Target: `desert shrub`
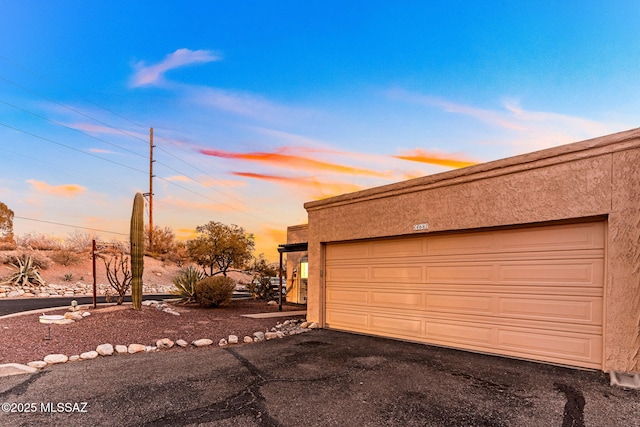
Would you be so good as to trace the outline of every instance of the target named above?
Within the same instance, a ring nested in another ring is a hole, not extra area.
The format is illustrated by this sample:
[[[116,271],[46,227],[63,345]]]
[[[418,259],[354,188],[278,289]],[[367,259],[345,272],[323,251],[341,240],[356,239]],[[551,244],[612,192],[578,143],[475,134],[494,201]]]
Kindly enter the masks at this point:
[[[51,259],[55,262],[61,264],[65,266],[73,265],[78,263],[82,260],[85,255],[72,249],[66,247],[54,251],[51,255]]]
[[[190,303],[196,301],[196,284],[205,278],[204,273],[196,266],[190,265],[180,270],[172,281],[176,289],[171,291],[171,294],[179,296],[183,303]]]
[[[35,250],[53,250],[61,248],[61,243],[54,238],[43,234],[32,233],[28,233],[24,235],[16,238],[17,246],[23,248]]]
[[[14,240],[8,241],[6,241],[0,240],[0,251],[11,251],[16,249],[18,247],[17,246]]]
[[[196,283],[196,299],[199,304],[206,307],[216,307],[228,305],[231,300],[235,286],[235,281],[229,277],[225,276],[210,276],[201,280]]]
[[[39,274],[38,267],[33,262],[32,257],[27,257],[23,260],[20,256],[15,258],[15,263],[11,263],[11,266],[15,268],[16,271],[0,284],[8,284],[23,287],[44,286],[45,282]]]
[[[92,241],[97,239],[96,235],[89,233],[76,230],[75,232],[70,234],[66,239],[65,237],[63,244],[64,248],[76,252],[87,252],[91,251],[92,247]]]

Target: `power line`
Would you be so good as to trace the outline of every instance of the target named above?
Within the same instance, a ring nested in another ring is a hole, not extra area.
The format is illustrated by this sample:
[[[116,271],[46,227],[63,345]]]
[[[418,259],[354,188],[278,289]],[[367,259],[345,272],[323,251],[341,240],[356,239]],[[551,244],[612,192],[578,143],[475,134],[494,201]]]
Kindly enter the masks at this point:
[[[61,223],[51,221],[41,220],[14,215],[14,219],[19,219],[31,221],[44,223],[68,227],[93,231],[120,235],[127,236],[130,234],[123,233],[104,230],[72,225]]]
[[[124,164],[116,161],[112,160],[90,153],[84,151],[56,141],[50,139],[15,127],[4,123],[0,122],[0,126],[4,126],[5,127],[25,134],[60,146],[64,147],[71,150],[76,151],[85,155],[97,158],[101,160],[115,164],[135,171],[140,172],[146,175],[147,172]]]

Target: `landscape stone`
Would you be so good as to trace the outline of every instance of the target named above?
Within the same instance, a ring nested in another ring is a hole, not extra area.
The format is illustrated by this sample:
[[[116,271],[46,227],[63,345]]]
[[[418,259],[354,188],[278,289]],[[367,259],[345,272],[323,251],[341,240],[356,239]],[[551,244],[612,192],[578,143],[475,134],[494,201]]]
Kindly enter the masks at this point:
[[[168,349],[173,347],[174,346],[174,342],[168,338],[162,338],[164,339],[157,340],[156,343],[156,347],[159,349]]]
[[[193,341],[192,344],[197,347],[207,346],[212,344],[214,342],[210,339],[200,339]]]
[[[66,355],[62,354],[50,354],[46,356],[45,355],[44,361],[48,364],[56,364],[65,363],[68,361],[68,357]]]
[[[69,357],[69,362],[74,362],[80,360],[80,356],[78,355],[73,355]]]
[[[265,339],[268,340],[278,338],[278,336],[276,332],[268,332],[264,334]]]
[[[110,356],[114,353],[114,349],[113,345],[109,343],[105,343],[97,346],[96,351],[99,355],[104,356]]]
[[[115,347],[115,351],[119,354],[128,353],[128,349],[127,346],[121,345],[116,345]]]
[[[228,343],[226,339],[225,338],[221,338],[218,344],[218,345],[222,347],[222,346],[226,346]]]
[[[76,321],[82,320],[82,318],[83,318],[81,314],[77,312],[67,312],[64,314],[64,318],[66,319],[70,319]]]
[[[238,342],[238,337],[235,335],[229,335],[228,339],[228,343],[231,344],[237,344]]]
[[[303,329],[308,327],[310,323],[311,322],[306,322],[306,321],[300,324],[300,328],[304,328]]]
[[[145,346],[140,344],[130,344],[128,347],[128,353],[132,354],[145,351]]]
[[[153,352],[158,350],[159,349],[155,346],[145,346],[144,351],[147,352]]]
[[[277,338],[283,338],[285,336],[284,332],[280,331],[277,331],[276,334]]]
[[[253,342],[253,338],[249,336],[245,336],[243,340],[245,344],[246,343],[251,343]]]
[[[97,358],[99,355],[100,354],[96,351],[88,351],[90,352],[85,352],[80,354],[80,358],[84,360],[93,359]]]
[[[183,348],[188,346],[188,342],[187,342],[184,340],[180,339],[176,341],[176,343],[177,345]]]
[[[310,329],[318,329],[319,327],[319,325],[315,322],[311,323],[308,327]]]
[[[34,367],[32,368],[40,369],[45,367],[48,365],[47,362],[43,361],[34,361],[27,363],[27,366]]]
[[[90,312],[86,311],[81,314],[81,315],[83,318],[86,317],[90,316],[91,314]]]
[[[255,331],[253,335],[256,341],[263,341],[265,338],[265,333],[260,331],[257,331],[256,333]]]
[[[272,300],[273,301],[270,301],[266,304],[271,305],[275,305],[279,304],[277,302]]]

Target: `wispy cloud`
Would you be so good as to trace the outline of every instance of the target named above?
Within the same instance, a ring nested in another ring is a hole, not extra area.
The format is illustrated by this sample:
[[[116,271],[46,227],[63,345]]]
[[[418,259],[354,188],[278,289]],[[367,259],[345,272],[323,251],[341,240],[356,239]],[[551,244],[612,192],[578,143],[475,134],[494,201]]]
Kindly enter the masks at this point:
[[[247,206],[244,205],[238,202],[229,201],[221,202],[196,202],[189,200],[180,199],[172,197],[166,197],[153,200],[160,205],[167,207],[173,207],[181,209],[183,212],[192,211],[217,212],[230,212],[247,211]]]
[[[478,162],[465,159],[461,154],[458,158],[449,157],[437,152],[431,152],[418,148],[412,150],[403,152],[399,155],[394,155],[392,157],[404,160],[432,164],[454,168],[460,168],[474,165],[478,163]]]
[[[382,172],[361,168],[321,161],[303,156],[287,154],[280,152],[259,152],[237,153],[220,150],[210,149],[201,149],[200,153],[210,156],[222,158],[244,160],[258,162],[278,166],[299,169],[307,171],[318,171],[331,172],[355,175],[381,177],[387,176],[387,174]]]
[[[104,149],[95,148],[91,148],[87,150],[92,153],[105,154],[115,154],[113,151]]]
[[[321,181],[312,177],[295,177],[255,173],[251,172],[232,172],[233,175],[267,181],[294,187],[302,188],[306,191],[310,192],[310,196],[316,199],[330,197],[336,195],[358,191],[363,189],[363,187],[355,184],[347,183],[331,182]]]
[[[28,183],[37,191],[48,195],[52,195],[66,197],[74,197],[79,195],[85,192],[86,188],[80,185],[75,184],[52,185],[45,182],[31,179],[26,181]]]
[[[222,59],[220,55],[209,50],[193,50],[182,48],[166,56],[164,60],[156,64],[148,65],[141,61],[136,66],[136,71],[131,81],[131,86],[135,87],[158,84],[164,80],[164,74],[170,70],[186,66],[196,64],[206,63],[214,61],[218,61]]]
[[[523,150],[528,151],[576,141],[609,133],[621,128],[620,124],[605,123],[581,117],[542,111],[528,111],[520,106],[517,101],[510,100],[503,102],[503,109],[484,109],[453,102],[442,98],[415,93],[400,89],[396,89],[386,92],[390,98],[429,107],[435,107],[445,112],[470,117],[483,123],[509,132],[507,138],[510,144],[519,147]]]

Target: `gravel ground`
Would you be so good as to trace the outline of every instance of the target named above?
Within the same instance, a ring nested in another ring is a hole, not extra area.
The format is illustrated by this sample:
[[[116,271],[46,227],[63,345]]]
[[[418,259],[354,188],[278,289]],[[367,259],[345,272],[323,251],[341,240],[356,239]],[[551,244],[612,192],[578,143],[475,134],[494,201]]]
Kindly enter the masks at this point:
[[[60,353],[69,356],[93,350],[99,345],[106,343],[127,345],[134,343],[153,346],[158,339],[168,338],[174,341],[181,339],[190,342],[202,338],[208,338],[216,342],[233,334],[241,339],[246,335],[252,336],[253,332],[271,329],[278,323],[290,318],[301,318],[305,316],[295,316],[278,318],[252,319],[239,316],[246,314],[269,312],[277,312],[277,306],[268,306],[264,301],[244,300],[232,302],[228,307],[216,308],[202,308],[195,306],[171,305],[173,309],[179,312],[180,316],[169,314],[144,305],[140,311],[133,310],[130,305],[105,307],[94,310],[85,310],[92,314],[79,321],[69,325],[50,325],[50,339],[45,339],[49,333],[49,325],[39,323],[39,313],[20,316],[0,320],[0,363],[20,363],[25,364],[31,361],[41,360],[48,354]],[[300,306],[292,305],[283,305],[283,311],[293,311],[300,310]],[[64,311],[46,310],[46,314],[63,314]],[[197,349],[189,348],[174,351],[192,351]]]

